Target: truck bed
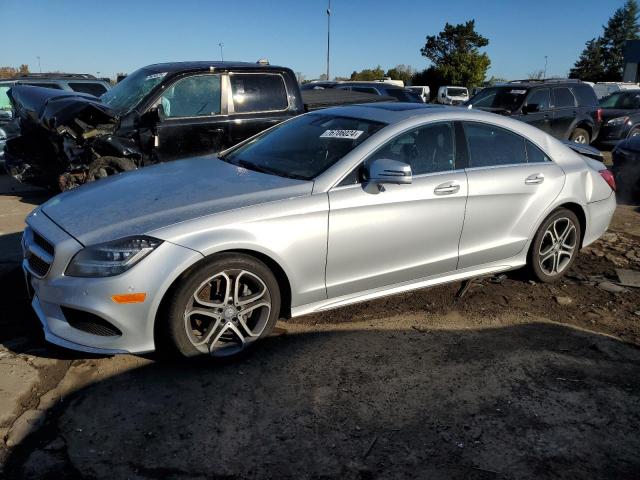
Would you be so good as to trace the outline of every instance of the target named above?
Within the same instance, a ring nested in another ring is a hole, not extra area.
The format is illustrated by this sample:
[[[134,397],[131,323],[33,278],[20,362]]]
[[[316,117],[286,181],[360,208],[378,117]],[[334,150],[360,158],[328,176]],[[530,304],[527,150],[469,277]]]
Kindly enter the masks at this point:
[[[315,90],[301,90],[303,102],[305,107],[305,111],[309,111],[336,106],[351,104],[378,102],[397,102],[396,98],[389,96],[384,96],[341,89],[319,89]]]

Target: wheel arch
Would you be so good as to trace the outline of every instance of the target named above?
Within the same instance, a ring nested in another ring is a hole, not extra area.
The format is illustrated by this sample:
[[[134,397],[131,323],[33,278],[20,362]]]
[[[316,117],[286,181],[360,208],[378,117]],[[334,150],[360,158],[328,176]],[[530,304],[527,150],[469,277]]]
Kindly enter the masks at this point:
[[[249,249],[229,249],[218,251],[206,256],[191,264],[174,279],[164,293],[156,310],[154,322],[154,339],[157,346],[158,340],[157,326],[162,322],[158,321],[161,316],[165,314],[171,294],[177,287],[181,280],[192,271],[203,263],[211,260],[219,255],[233,253],[246,255],[261,261],[272,271],[280,287],[281,303],[279,318],[291,318],[291,284],[288,276],[282,267],[272,258],[264,253]]]
[[[573,128],[571,132],[569,138],[574,133],[576,129],[580,128],[586,130],[589,135],[589,140],[592,141],[593,139],[593,134],[594,126],[585,120],[579,120]]]
[[[540,228],[544,223],[553,213],[562,208],[568,209],[576,215],[580,224],[580,231],[579,248],[582,248],[583,241],[585,236],[586,228],[586,222],[587,220],[586,213],[583,206],[573,201],[565,201],[567,202],[560,203],[551,208],[548,212],[540,221],[536,226],[530,239],[527,249],[527,260],[530,256],[534,242],[533,240]]]

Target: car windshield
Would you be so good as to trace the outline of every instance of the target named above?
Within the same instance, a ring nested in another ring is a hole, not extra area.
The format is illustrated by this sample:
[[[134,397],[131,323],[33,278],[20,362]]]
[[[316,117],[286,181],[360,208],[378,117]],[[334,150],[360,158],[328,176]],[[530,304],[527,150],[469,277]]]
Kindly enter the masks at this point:
[[[450,96],[464,96],[468,95],[468,92],[466,88],[460,88],[450,87],[448,88],[447,89],[447,95]]]
[[[619,92],[610,95],[600,100],[600,106],[604,109],[635,109],[640,108],[640,90],[635,90],[637,91]]]
[[[395,88],[397,89],[390,88],[386,89],[387,95],[391,96],[395,98],[401,102],[417,102],[418,100],[417,94],[407,89]]]
[[[527,90],[523,88],[513,87],[502,87],[498,88],[486,88],[481,91],[467,103],[477,108],[484,108],[502,110],[512,112],[519,109],[525,98]]]
[[[386,125],[380,122],[319,113],[313,113],[296,118],[262,134],[258,137],[220,157],[224,161],[249,169],[285,177],[306,180],[311,180],[337,162],[359,145]]]
[[[143,68],[136,71],[125,78],[111,89],[99,97],[103,102],[117,112],[122,114],[127,112],[134,108],[154,87],[160,83],[167,73],[151,71]]]

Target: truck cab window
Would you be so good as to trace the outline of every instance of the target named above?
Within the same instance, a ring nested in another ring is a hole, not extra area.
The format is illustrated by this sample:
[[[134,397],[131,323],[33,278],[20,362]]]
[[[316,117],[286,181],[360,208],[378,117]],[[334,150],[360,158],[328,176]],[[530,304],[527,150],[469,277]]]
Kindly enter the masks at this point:
[[[220,77],[217,75],[198,75],[181,79],[170,87],[167,90],[161,97],[161,103],[163,107],[165,116],[169,118],[210,116],[220,114],[221,102]]]

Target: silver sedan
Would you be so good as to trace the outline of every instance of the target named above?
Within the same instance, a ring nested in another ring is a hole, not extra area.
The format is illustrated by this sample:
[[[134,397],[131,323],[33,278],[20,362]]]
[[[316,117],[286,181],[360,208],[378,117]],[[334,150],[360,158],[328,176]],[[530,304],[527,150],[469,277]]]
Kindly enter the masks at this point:
[[[74,349],[100,353],[145,352],[160,348],[172,349],[186,356],[208,355],[226,357],[239,354],[270,333],[277,319],[318,312],[383,296],[528,266],[536,280],[553,283],[567,271],[581,248],[593,242],[606,231],[616,205],[613,178],[603,164],[579,154],[538,129],[511,119],[478,111],[426,105],[394,103],[342,107],[313,112],[278,125],[217,156],[202,157],[158,165],[119,175],[59,195],[29,214],[23,238],[24,268],[33,296],[32,304],[50,342]]]

